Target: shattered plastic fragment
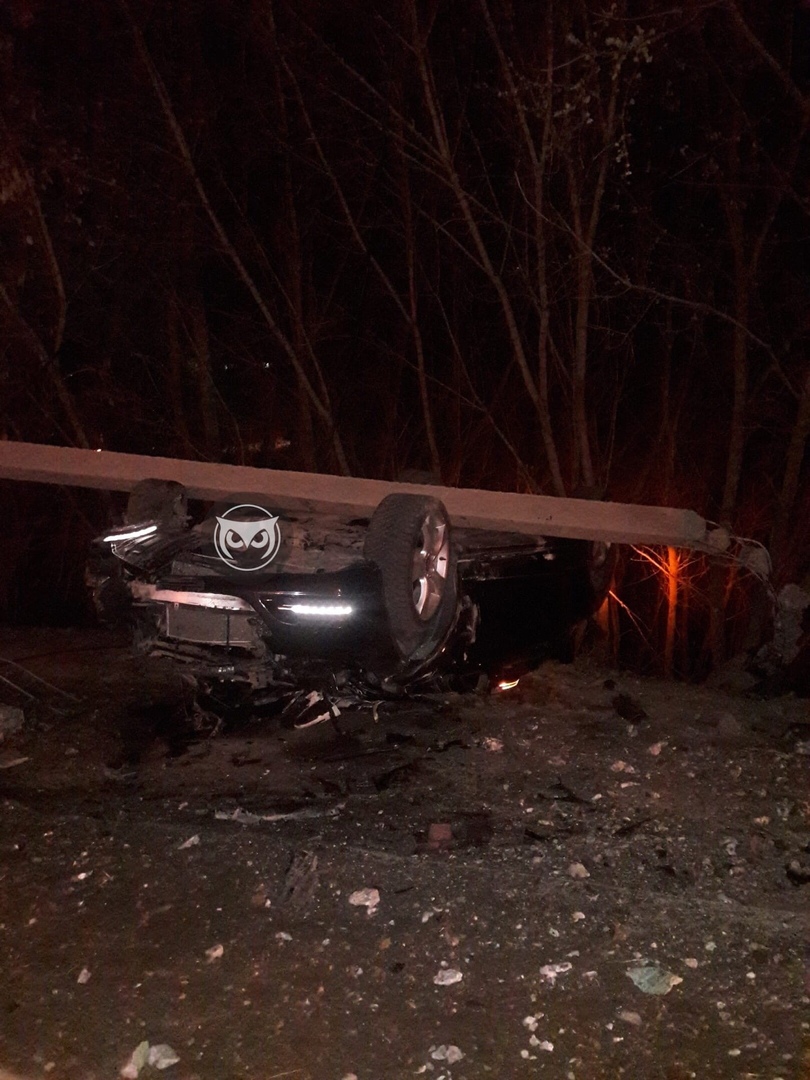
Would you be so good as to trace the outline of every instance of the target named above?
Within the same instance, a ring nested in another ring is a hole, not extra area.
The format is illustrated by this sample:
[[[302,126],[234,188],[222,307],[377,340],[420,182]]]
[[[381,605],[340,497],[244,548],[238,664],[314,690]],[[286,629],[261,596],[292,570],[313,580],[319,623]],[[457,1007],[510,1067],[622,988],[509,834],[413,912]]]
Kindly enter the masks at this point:
[[[575,862],[570,864],[567,871],[569,876],[576,879],[584,879],[590,877],[590,874],[586,867],[580,862]]]
[[[551,986],[555,985],[557,977],[562,974],[569,972],[572,968],[571,962],[567,961],[563,962],[544,965],[540,970],[540,974]]]
[[[185,850],[200,844],[200,836],[197,834],[195,834],[179,845],[178,850]]]
[[[635,1026],[641,1026],[642,1022],[641,1016],[638,1012],[629,1010],[621,1010],[618,1014],[619,1019]]]
[[[149,1053],[149,1042],[144,1040],[136,1047],[127,1063],[120,1071],[120,1076],[126,1080],[136,1080],[141,1069],[147,1064]]]
[[[458,1046],[441,1044],[437,1047],[432,1047],[430,1051],[430,1055],[433,1060],[441,1060],[445,1061],[449,1064],[453,1064],[463,1059],[464,1054]]]
[[[89,981],[91,977],[91,972],[84,966],[77,977],[77,983],[83,985]]]
[[[626,973],[640,990],[645,993],[655,995],[666,995],[674,986],[683,982],[682,978],[656,965],[645,965],[629,969]]]
[[[205,956],[206,955],[208,963],[211,963],[220,958],[224,955],[224,947],[222,944],[218,944],[206,950]]]
[[[443,968],[435,975],[433,981],[435,985],[442,986],[448,986],[460,982],[463,978],[463,973],[457,969],[449,968]]]
[[[148,1064],[160,1071],[180,1062],[179,1056],[169,1044],[158,1044],[150,1047],[148,1054]]]
[[[365,888],[356,891],[351,894],[348,899],[349,904],[356,906],[362,906],[366,907],[368,915],[374,914],[380,901],[380,896],[379,891],[375,888]]]

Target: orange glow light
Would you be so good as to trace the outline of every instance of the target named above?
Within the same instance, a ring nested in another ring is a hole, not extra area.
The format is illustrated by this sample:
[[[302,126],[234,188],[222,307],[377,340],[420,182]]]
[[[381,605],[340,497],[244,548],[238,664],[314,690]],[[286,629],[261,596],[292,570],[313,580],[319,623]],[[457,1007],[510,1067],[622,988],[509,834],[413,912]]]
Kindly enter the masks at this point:
[[[519,682],[519,678],[514,680],[510,681],[505,680],[501,681],[497,684],[497,689],[500,691],[506,691],[515,688]]]

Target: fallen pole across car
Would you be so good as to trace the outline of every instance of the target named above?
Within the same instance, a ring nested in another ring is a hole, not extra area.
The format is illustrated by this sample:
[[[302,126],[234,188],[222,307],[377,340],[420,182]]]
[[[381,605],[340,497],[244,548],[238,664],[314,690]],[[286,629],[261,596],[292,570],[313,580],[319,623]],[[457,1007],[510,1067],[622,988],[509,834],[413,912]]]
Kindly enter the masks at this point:
[[[619,543],[665,545],[708,551],[724,551],[730,541],[725,530],[711,530],[703,518],[691,510],[485,490],[389,482],[379,480],[261,468],[0,440],[0,479],[126,491],[144,479],[171,480],[184,485],[190,498],[219,501],[249,493],[264,500],[274,509],[350,517],[368,516],[385,496],[398,491],[441,498],[453,523],[461,527],[508,531],[533,536],[557,536]]]

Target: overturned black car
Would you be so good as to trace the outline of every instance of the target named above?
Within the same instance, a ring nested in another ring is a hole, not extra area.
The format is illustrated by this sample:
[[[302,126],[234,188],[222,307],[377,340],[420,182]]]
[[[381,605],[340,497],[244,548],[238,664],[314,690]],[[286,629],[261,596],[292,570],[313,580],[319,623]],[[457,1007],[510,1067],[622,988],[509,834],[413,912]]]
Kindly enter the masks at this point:
[[[421,495],[398,493],[385,497],[369,519],[344,520],[273,513],[250,495],[212,509],[199,523],[190,526],[183,487],[164,481],[143,481],[131,493],[123,525],[94,542],[87,576],[98,611],[106,621],[130,621],[137,646],[150,655],[165,655],[184,665],[201,699],[213,709],[280,707],[298,728],[335,716],[345,704],[423,692],[472,689],[512,682],[547,658],[568,659],[574,630],[600,606],[608,591],[614,563],[609,545],[581,540],[532,538],[515,534],[453,529],[441,501]]]

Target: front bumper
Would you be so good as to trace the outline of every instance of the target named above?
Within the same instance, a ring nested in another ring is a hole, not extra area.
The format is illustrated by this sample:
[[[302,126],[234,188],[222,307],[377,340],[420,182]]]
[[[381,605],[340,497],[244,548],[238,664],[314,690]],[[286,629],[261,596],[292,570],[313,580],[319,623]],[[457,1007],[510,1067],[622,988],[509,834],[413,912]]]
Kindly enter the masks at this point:
[[[217,668],[238,661],[283,659],[285,669],[357,667],[385,676],[395,670],[398,660],[384,608],[381,577],[375,566],[369,564],[329,574],[296,575],[276,574],[248,584],[219,578],[188,578],[164,577],[151,584],[137,579],[128,583],[143,643],[147,649],[198,663],[206,653]]]

